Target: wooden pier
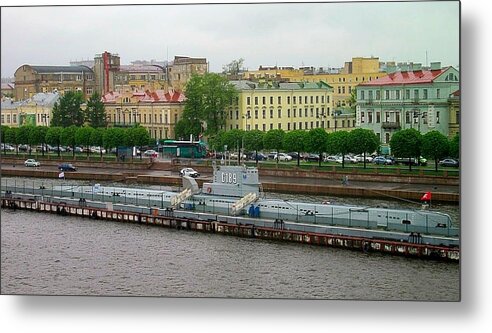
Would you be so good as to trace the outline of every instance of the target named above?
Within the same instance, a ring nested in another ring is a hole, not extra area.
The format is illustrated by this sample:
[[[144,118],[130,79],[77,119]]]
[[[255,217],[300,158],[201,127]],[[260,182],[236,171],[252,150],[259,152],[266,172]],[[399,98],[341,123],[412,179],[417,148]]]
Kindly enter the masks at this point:
[[[18,198],[9,195],[1,197],[1,209],[18,209],[69,216],[77,216],[86,218],[145,224],[166,227],[181,230],[190,230],[242,237],[293,242],[314,245],[342,248],[360,251],[365,253],[378,252],[404,256],[455,262],[459,262],[460,256],[460,248],[401,242],[379,239],[297,231],[284,229],[282,223],[275,224],[273,228],[256,226],[251,224],[243,225],[232,224],[216,221],[207,221],[175,217],[173,210],[167,210],[160,214],[157,209],[151,210],[151,214],[123,211],[117,211],[87,206],[84,201],[80,201],[78,205],[29,199]]]

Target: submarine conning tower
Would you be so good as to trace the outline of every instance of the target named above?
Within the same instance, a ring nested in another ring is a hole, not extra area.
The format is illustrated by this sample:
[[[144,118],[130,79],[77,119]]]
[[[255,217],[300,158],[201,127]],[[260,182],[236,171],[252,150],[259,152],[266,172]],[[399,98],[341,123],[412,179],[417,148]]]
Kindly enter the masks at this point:
[[[237,166],[213,165],[213,183],[203,183],[202,193],[221,196],[242,197],[249,193],[253,193],[259,196],[260,192],[260,186],[258,173],[258,169],[254,167]]]

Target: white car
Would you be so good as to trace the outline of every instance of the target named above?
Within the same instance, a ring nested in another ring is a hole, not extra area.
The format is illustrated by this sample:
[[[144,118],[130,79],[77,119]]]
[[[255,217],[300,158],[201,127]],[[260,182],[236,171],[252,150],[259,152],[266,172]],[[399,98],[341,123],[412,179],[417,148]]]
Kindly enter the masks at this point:
[[[323,160],[326,162],[332,162],[341,163],[342,161],[340,156],[328,156]]]
[[[194,178],[195,178],[201,175],[198,172],[191,168],[184,168],[180,171],[180,175],[183,176],[188,176]]]
[[[38,167],[40,166],[40,162],[37,161],[33,159],[29,159],[24,162],[24,163],[26,167]]]
[[[158,153],[154,150],[147,150],[144,152],[144,156],[149,157],[155,157],[153,158],[157,157]]]
[[[274,160],[276,160],[278,158],[279,161],[291,161],[292,159],[292,157],[284,153],[279,153],[279,154],[274,156]]]

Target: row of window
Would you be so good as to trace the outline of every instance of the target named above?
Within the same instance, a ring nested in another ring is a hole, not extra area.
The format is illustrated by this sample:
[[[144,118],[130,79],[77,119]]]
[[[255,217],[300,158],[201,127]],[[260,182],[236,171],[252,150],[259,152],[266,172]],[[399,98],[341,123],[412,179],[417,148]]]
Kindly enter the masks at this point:
[[[312,104],[316,103],[317,104],[321,103],[325,103],[325,95],[317,96],[303,96],[297,96],[292,96],[292,104],[303,104],[304,99],[304,104]],[[270,95],[268,100],[270,105],[274,104],[274,97]],[[259,97],[255,95],[254,100],[254,105],[259,105]],[[267,104],[267,97],[263,95],[262,99],[262,105]],[[277,104],[282,104],[282,96],[277,96]],[[251,97],[248,96],[246,102],[247,105],[251,105]],[[287,104],[291,104],[291,96],[287,96]],[[330,103],[330,97],[326,95],[326,103]]]
[[[336,120],[332,122],[328,120],[328,121],[295,122],[287,123],[286,131],[295,130],[307,130],[317,128],[331,129],[335,129],[351,128],[355,127],[355,120],[345,119],[341,120]],[[264,131],[270,130],[274,129],[274,123],[267,124],[263,123],[261,126],[261,130]],[[253,128],[249,123],[246,127],[247,132]],[[254,128],[256,130],[260,130],[260,125],[255,123]],[[282,129],[282,123],[277,123],[277,129]],[[235,129],[239,129],[239,124],[235,124]],[[231,123],[228,128],[233,129],[233,125]]]
[[[330,109],[328,106],[326,110],[327,112],[325,114],[325,107],[321,107],[321,109],[317,107],[316,109],[312,108],[309,109],[307,108],[304,109],[304,114],[302,109],[296,110],[298,109],[294,108],[291,113],[291,109],[287,109],[287,118],[293,118],[300,117],[298,118],[305,117],[311,117],[311,118],[316,116],[316,118],[327,116],[330,114]],[[278,108],[276,113],[278,119],[282,118],[282,109]],[[275,110],[270,108],[269,113],[269,117],[270,119],[274,118]],[[267,110],[263,108],[262,112],[262,119],[267,119]],[[254,119],[259,119],[259,110],[255,109],[254,112]],[[240,119],[239,115],[239,111],[237,108],[235,111],[235,119],[238,120]],[[246,119],[251,119],[251,112],[249,109],[246,113]],[[229,110],[229,118],[233,121],[233,110]]]
[[[401,111],[388,111],[384,112],[378,111],[370,111],[364,112],[360,112],[360,116],[361,123],[366,123],[370,124],[374,123],[377,124],[381,123],[381,116],[383,113],[384,122],[394,122],[400,124],[401,119]],[[428,124],[428,112],[411,111],[407,111],[405,114],[405,123],[408,124],[415,123],[419,123],[421,120],[423,124]],[[436,113],[436,124],[440,124],[440,113],[438,110]],[[367,113],[367,119],[365,118]]]
[[[18,114],[15,113],[11,114],[2,114],[1,117],[1,123],[4,124],[16,124],[17,122],[17,115]],[[37,124],[44,125],[49,125],[49,115],[47,114],[39,114],[39,113],[35,116],[37,116]]]
[[[114,114],[109,114],[108,116],[109,122],[120,123],[124,123],[128,122],[129,124],[133,123],[150,124],[148,123],[159,124],[163,124],[167,125],[170,124],[169,121],[168,114],[161,114],[154,114],[154,119],[152,119],[152,115],[144,113],[143,114],[139,113],[135,110],[131,113],[121,112],[119,110]],[[174,113],[174,123],[177,123],[178,119],[178,115]]]
[[[374,100],[372,99],[379,100],[383,99],[388,100],[397,100],[404,99],[408,100],[412,99],[417,100],[421,97],[425,100],[431,98],[441,99],[441,92],[439,88],[433,90],[432,96],[429,96],[429,89],[397,89],[387,90],[389,89],[381,90],[360,90],[358,96],[359,100]]]

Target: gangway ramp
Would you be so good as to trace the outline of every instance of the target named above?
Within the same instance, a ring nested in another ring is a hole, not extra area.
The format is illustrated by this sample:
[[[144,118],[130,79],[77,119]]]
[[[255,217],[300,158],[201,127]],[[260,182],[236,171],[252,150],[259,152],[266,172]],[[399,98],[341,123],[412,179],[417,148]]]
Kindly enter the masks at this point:
[[[253,193],[249,193],[237,201],[232,205],[232,214],[234,215],[238,215],[244,207],[256,201],[258,197],[257,194]]]

